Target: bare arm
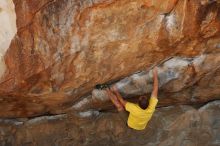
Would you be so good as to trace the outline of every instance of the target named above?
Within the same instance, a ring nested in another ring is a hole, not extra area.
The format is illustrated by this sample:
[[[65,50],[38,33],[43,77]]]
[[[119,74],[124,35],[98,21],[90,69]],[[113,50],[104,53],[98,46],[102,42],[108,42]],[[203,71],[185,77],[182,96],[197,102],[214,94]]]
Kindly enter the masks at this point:
[[[157,68],[156,66],[153,70],[153,81],[154,79],[153,90],[151,96],[152,97],[153,97],[157,98],[158,94],[158,75]]]
[[[111,89],[116,95],[116,96],[122,105],[125,107],[125,106],[127,102],[128,101],[124,100],[120,93],[118,91],[116,87],[115,86],[112,88]]]
[[[106,89],[106,91],[109,97],[113,104],[117,107],[118,111],[122,111],[123,109],[122,105],[120,104],[116,96],[116,95],[113,94],[111,90],[110,92],[110,89]]]

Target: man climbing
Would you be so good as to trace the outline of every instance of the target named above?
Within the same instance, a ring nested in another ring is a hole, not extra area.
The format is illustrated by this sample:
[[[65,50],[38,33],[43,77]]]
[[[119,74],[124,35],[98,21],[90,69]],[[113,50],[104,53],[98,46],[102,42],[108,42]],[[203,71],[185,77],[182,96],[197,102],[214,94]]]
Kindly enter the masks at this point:
[[[157,68],[154,68],[153,73],[153,77],[154,81],[153,90],[151,95],[150,100],[146,100],[148,99],[144,96],[139,97],[138,104],[135,104],[124,100],[116,88],[117,87],[114,87],[110,89],[106,89],[108,95],[111,100],[116,107],[117,107],[118,111],[122,111],[125,107],[125,110],[129,112],[129,116],[128,118],[127,125],[131,128],[135,129],[136,130],[144,130],[148,122],[151,118],[155,110],[156,106],[158,102],[157,96],[158,94],[158,78]]]

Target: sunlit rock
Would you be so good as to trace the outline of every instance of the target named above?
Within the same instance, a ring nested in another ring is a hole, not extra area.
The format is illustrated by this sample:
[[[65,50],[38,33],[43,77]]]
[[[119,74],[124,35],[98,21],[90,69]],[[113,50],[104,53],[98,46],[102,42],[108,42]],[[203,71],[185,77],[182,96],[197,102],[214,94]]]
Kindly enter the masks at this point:
[[[121,93],[127,98],[135,99],[136,95],[146,94],[150,94],[151,90],[151,72],[147,75],[135,73],[146,70],[149,71],[152,67],[156,65],[160,66],[160,93],[159,95],[161,99],[160,106],[203,102],[219,98],[219,72],[218,68],[219,60],[220,25],[219,14],[220,4],[216,1],[178,0],[151,0],[147,1],[139,0],[92,0],[60,0],[56,1],[46,0],[13,0],[15,7],[18,31],[6,52],[3,56],[7,70],[2,78],[0,86],[0,117],[29,117],[47,114],[54,114],[65,113],[70,109],[78,108],[83,106],[74,106],[80,103],[87,103],[82,105],[89,105],[85,109],[93,108],[102,110],[106,108],[112,108],[111,104],[105,94],[93,91],[96,84],[101,84],[106,83],[113,84],[120,80],[124,82],[117,83]],[[191,60],[198,56],[207,56],[211,56],[207,58],[204,65],[195,66]],[[213,82],[213,84],[207,83],[207,81]],[[82,100],[87,97],[89,100]],[[5,70],[3,66],[1,70]],[[147,84],[143,79],[146,79]],[[101,94],[97,96],[94,94]],[[0,3],[6,2],[5,0]]]
[[[5,61],[4,60],[4,56],[7,50],[8,49],[11,42],[11,41],[15,35],[17,31],[16,22],[16,16],[15,11],[14,4],[12,0],[1,0],[0,3],[0,79],[4,73],[6,69]]]

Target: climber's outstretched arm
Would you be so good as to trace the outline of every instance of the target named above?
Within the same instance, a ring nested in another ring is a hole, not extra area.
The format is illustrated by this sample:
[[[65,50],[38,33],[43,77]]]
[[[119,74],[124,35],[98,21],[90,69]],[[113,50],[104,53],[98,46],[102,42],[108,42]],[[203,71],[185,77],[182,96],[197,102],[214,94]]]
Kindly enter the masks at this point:
[[[107,88],[106,91],[110,99],[115,106],[116,106],[118,111],[122,111],[123,109],[122,105],[121,105],[116,96],[116,95],[113,94],[111,90]]]
[[[157,98],[158,94],[158,73],[157,68],[156,66],[153,70],[153,81],[154,79],[153,90],[151,96],[152,97],[153,97]]]
[[[125,106],[127,102],[128,101],[124,100],[120,93],[118,91],[116,87],[114,85],[111,89],[115,94],[118,99],[123,106],[125,107]]]

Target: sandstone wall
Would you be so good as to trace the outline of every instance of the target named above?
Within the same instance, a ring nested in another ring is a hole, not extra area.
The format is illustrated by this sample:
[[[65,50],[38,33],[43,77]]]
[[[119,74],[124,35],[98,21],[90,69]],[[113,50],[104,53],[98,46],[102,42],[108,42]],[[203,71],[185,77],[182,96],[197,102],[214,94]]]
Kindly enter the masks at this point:
[[[220,39],[219,35],[220,25],[220,5],[218,1],[195,0],[152,0],[150,1],[140,0],[39,0],[13,0],[15,7],[16,17],[17,33],[4,56],[6,67],[1,79],[0,88],[0,117],[28,117],[46,114],[53,114],[64,113],[70,109],[75,109],[73,106],[90,95],[94,86],[99,83],[114,82],[133,74],[138,71],[149,69],[153,66],[167,60],[172,57],[178,57],[177,61],[165,63],[163,66],[168,69],[161,68],[161,93],[160,97],[161,105],[171,105],[175,103],[181,103],[203,102],[219,98],[219,61]],[[99,102],[91,102],[87,108],[103,109],[109,105],[109,103]],[[148,93],[143,85],[141,93],[132,88],[133,93],[124,88],[120,91],[127,95],[131,95],[143,93]],[[192,62],[201,56],[205,56],[205,60],[200,63],[199,60]]]

